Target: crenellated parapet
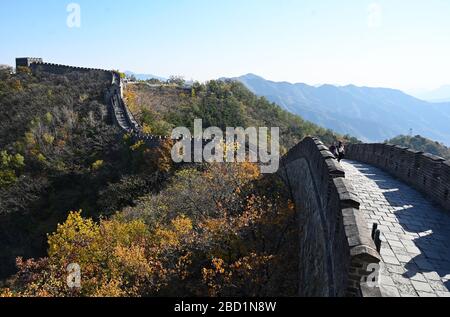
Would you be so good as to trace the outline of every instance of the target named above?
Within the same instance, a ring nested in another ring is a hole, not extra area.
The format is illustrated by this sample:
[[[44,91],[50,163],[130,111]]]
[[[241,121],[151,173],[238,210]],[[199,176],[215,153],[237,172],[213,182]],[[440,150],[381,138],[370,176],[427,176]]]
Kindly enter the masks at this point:
[[[378,265],[381,259],[366,223],[364,216],[359,209],[360,203],[350,182],[345,177],[345,173],[343,169],[328,149],[319,139],[307,138],[288,152],[286,156],[282,159],[279,174],[288,186],[296,206],[299,230],[300,248],[297,255],[300,261],[299,280],[300,296],[380,296],[379,289],[375,287],[368,287],[366,282],[372,271],[371,265]]]
[[[16,58],[16,68],[23,67],[27,67],[31,69],[33,73],[42,72],[57,74],[66,74],[72,72],[95,72],[103,74],[106,76],[111,72],[106,70],[96,68],[92,68],[72,66],[44,62],[42,58],[32,58],[26,57],[24,58]]]
[[[352,144],[347,147],[346,154],[347,158],[370,164],[379,167],[413,187],[450,212],[450,161],[440,157],[430,154],[416,151],[403,147],[387,144]]]

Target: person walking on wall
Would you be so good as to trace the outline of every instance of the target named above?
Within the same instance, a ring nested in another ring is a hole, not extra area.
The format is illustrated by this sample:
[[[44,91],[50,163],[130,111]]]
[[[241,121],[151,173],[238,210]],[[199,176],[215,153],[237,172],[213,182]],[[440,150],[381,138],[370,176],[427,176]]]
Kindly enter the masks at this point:
[[[344,160],[345,154],[345,147],[343,143],[343,142],[340,141],[337,148],[337,154],[338,162],[341,162],[343,158]]]
[[[329,149],[329,151],[333,154],[335,158],[339,158],[338,157],[337,147],[335,142],[333,142]]]

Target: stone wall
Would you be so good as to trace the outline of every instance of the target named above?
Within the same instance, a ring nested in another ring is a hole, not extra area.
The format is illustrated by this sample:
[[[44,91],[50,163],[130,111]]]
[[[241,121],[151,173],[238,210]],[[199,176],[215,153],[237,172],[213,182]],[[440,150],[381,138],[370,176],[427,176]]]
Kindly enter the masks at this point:
[[[27,57],[23,58],[16,58],[16,69],[20,67],[29,67],[34,63],[43,63],[43,62],[42,58],[32,58]]]
[[[63,75],[70,72],[80,72],[84,73],[91,72],[100,72],[107,76],[110,71],[105,70],[101,69],[70,66],[51,63],[37,62],[33,62],[29,66],[34,73],[41,71],[42,72],[46,72],[56,74]]]
[[[132,113],[130,112],[123,99],[123,83],[118,72],[110,72],[111,76],[111,85],[105,95],[106,100],[110,106],[110,110],[114,121],[121,129],[124,134],[128,134],[132,137],[134,142],[141,141],[145,142],[146,145],[151,148],[155,148],[160,146],[162,142],[166,141],[169,137],[161,136],[157,136],[143,133],[141,127],[135,119]]]
[[[426,153],[414,151],[410,149],[398,146],[386,144],[352,144],[347,147],[346,154],[347,158],[370,164],[378,167],[390,173],[427,196],[430,199],[441,206],[445,209],[450,211],[450,161],[445,161],[445,159]]]
[[[307,138],[289,152],[281,161],[280,175],[288,186],[295,204],[298,217],[300,248],[296,254],[299,258],[299,296],[306,296],[335,297],[342,296],[359,296],[380,295],[378,289],[374,288],[369,295],[364,289],[365,282],[370,273],[367,268],[369,264],[379,264],[380,258],[363,215],[358,208],[360,204],[342,168],[325,146],[318,139]]]
[[[152,135],[143,133],[141,128],[126,105],[123,99],[123,89],[124,85],[119,73],[117,72],[100,69],[70,66],[51,63],[46,63],[40,58],[16,58],[16,66],[25,66],[30,68],[34,74],[38,74],[42,72],[50,73],[60,75],[64,75],[72,72],[91,73],[95,74],[101,78],[105,78],[112,83],[105,93],[105,101],[110,107],[110,113],[115,124],[119,126],[124,134],[126,133],[130,135],[134,141],[144,141],[148,146],[153,148],[160,146],[161,142],[167,139],[166,137]]]

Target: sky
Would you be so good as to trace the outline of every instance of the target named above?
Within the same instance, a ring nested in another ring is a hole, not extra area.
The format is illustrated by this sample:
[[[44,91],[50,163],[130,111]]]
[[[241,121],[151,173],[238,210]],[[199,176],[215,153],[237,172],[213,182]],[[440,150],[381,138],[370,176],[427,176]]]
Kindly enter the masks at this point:
[[[162,76],[178,75],[201,81],[223,77],[231,77],[252,73],[277,81],[301,82],[313,85],[326,83],[338,85],[353,84],[363,86],[397,88],[408,92],[431,90],[450,83],[450,0],[183,0],[80,0],[76,1],[54,0],[0,0],[0,64],[14,65],[15,56],[43,57],[45,61],[72,65],[125,70]],[[77,18],[78,7],[80,13],[79,25]]]

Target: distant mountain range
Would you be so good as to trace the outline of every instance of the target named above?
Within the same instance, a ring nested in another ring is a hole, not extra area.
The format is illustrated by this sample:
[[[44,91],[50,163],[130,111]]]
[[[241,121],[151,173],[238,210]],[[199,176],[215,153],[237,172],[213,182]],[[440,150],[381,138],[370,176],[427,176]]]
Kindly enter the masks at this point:
[[[415,96],[423,100],[425,100],[431,102],[450,102],[450,85],[446,85],[434,90],[425,93],[417,94]]]
[[[156,79],[162,81],[166,81],[167,79],[165,78],[150,74],[138,74],[131,71],[126,71],[124,72],[128,77],[135,76],[137,80],[144,80]]]
[[[414,134],[419,134],[426,137],[450,145],[450,103],[432,103],[421,100],[394,89],[359,87],[352,85],[342,87],[330,85],[324,85],[316,87],[300,83],[294,84],[286,82],[273,82],[253,74],[249,74],[234,79],[241,82],[257,95],[263,96],[287,110],[317,124],[343,134],[349,134],[365,141],[377,142],[392,138],[402,134],[409,134],[411,129]]]

